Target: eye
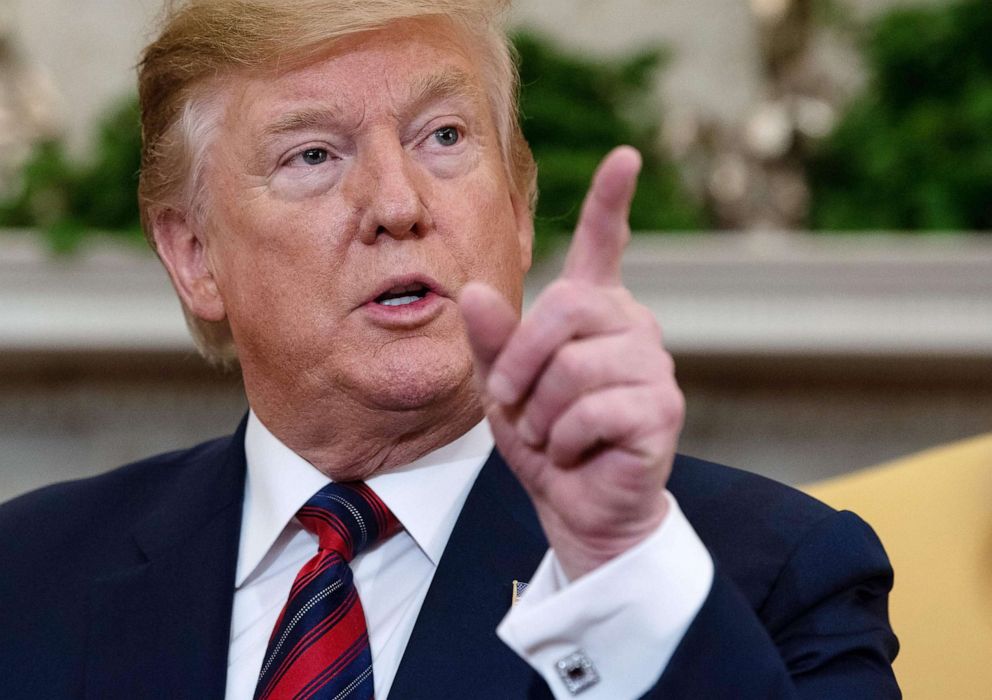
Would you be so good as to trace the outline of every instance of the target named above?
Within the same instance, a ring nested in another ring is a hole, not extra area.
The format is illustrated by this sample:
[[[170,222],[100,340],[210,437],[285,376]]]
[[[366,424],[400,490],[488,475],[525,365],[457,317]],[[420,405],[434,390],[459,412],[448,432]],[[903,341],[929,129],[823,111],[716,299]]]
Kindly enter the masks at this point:
[[[436,141],[443,146],[448,147],[456,145],[460,139],[460,134],[457,128],[452,126],[446,126],[436,130],[433,135]]]
[[[300,153],[299,157],[304,164],[312,166],[319,165],[327,161],[329,155],[327,150],[322,148],[309,148]]]

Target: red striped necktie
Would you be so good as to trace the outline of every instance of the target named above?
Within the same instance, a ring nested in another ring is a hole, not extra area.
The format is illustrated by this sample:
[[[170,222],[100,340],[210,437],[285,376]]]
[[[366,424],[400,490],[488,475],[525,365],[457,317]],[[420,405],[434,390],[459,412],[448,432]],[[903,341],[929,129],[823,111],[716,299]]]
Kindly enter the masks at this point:
[[[366,700],[374,697],[371,655],[364,612],[355,587],[349,562],[360,552],[397,531],[400,524],[377,495],[362,482],[329,484],[311,498],[296,515],[304,528],[319,538],[319,551],[299,572],[270,638],[254,696],[255,700]]]

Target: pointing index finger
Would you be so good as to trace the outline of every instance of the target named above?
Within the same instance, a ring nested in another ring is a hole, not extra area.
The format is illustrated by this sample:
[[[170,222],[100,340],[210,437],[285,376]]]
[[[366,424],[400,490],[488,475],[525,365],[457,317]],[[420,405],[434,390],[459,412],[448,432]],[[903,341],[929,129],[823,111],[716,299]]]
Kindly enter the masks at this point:
[[[630,238],[629,211],[642,161],[639,152],[630,146],[621,146],[610,152],[598,167],[582,207],[580,219],[567,254],[563,277],[606,286],[620,284],[620,265],[623,252]]]

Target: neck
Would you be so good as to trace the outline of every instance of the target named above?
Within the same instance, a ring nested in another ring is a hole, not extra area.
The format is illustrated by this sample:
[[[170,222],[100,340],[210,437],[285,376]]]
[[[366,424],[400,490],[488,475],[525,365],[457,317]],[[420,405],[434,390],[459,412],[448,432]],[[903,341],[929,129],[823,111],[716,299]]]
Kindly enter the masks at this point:
[[[278,409],[288,404],[248,393],[252,410],[269,431],[288,447],[335,481],[363,480],[406,464],[457,439],[482,420],[483,412],[476,392],[470,386],[464,387],[449,399],[425,406],[392,411],[368,407],[338,396],[331,406],[316,406],[301,412],[289,413]]]

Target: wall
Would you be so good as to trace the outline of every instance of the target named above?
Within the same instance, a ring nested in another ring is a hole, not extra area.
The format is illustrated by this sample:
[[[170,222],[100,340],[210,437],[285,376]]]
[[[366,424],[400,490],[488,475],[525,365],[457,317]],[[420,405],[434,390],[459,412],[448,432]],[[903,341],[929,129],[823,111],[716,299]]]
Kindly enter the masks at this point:
[[[624,279],[636,297],[653,310],[664,330],[689,407],[680,450],[798,484],[889,460],[924,448],[992,430],[992,238],[759,238],[725,235],[636,238],[624,262]],[[155,258],[132,249],[97,245],[71,261],[50,259],[33,239],[0,234],[0,501],[50,481],[93,474],[155,452],[181,447],[231,431],[246,408],[237,377],[210,371],[192,350],[177,302]],[[531,299],[558,273],[560,258],[539,264],[529,280],[526,296]]]

